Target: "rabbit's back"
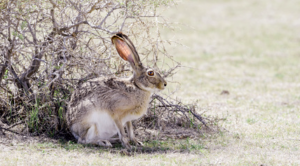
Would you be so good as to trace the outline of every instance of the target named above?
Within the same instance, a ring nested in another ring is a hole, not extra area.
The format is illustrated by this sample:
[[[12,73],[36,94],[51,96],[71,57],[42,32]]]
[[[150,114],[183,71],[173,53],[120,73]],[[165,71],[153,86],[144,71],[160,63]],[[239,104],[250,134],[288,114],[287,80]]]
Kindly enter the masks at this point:
[[[105,111],[112,116],[125,116],[125,112],[130,110],[134,113],[135,112],[139,115],[142,108],[143,110],[147,109],[148,103],[145,103],[145,98],[149,98],[151,94],[146,94],[134,85],[130,79],[108,78],[95,78],[84,83],[80,86],[74,91],[68,106],[67,119],[68,126],[80,121],[93,110]]]

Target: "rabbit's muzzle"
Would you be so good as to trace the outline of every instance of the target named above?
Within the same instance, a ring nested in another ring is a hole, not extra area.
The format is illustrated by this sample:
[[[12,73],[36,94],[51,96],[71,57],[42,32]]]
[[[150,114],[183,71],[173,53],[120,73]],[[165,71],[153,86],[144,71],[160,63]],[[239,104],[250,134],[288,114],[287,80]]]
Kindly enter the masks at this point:
[[[157,87],[157,89],[162,90],[167,86],[167,82],[163,79],[162,78],[161,83],[160,81]]]

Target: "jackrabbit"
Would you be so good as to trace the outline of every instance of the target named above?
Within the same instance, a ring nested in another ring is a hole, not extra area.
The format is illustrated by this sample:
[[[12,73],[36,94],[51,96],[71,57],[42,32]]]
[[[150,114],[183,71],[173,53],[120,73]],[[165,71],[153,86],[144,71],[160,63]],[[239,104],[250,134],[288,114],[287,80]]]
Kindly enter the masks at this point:
[[[101,146],[112,147],[111,142],[119,140],[121,141],[123,147],[130,148],[129,139],[136,145],[143,145],[135,137],[131,121],[140,118],[146,113],[151,96],[155,91],[164,89],[167,83],[159,73],[150,68],[147,68],[143,66],[135,47],[128,37],[120,32],[110,38],[115,46],[120,57],[129,62],[133,70],[133,75],[129,78],[124,79],[118,78],[95,78],[84,83],[73,92],[68,108],[67,115],[67,122],[71,132],[78,141],[78,143],[89,144],[96,144]],[[125,133],[124,126],[126,124],[129,140]],[[113,137],[118,134],[119,138]]]

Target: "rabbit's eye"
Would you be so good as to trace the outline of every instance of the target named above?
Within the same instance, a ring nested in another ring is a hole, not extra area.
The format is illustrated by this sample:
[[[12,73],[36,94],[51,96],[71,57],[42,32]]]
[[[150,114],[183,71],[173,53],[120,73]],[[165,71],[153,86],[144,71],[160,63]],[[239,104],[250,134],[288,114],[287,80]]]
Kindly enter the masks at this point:
[[[148,75],[150,76],[154,76],[154,72],[152,71],[148,71]]]

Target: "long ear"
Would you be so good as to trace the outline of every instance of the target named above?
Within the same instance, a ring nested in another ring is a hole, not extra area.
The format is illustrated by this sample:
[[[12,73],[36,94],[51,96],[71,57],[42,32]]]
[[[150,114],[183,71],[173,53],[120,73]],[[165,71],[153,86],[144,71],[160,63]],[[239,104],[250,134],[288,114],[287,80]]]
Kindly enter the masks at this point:
[[[139,70],[143,67],[138,54],[133,44],[128,37],[120,32],[119,32],[111,38],[112,42],[115,46],[117,50],[117,51],[122,58],[130,63],[133,69],[138,71]]]

